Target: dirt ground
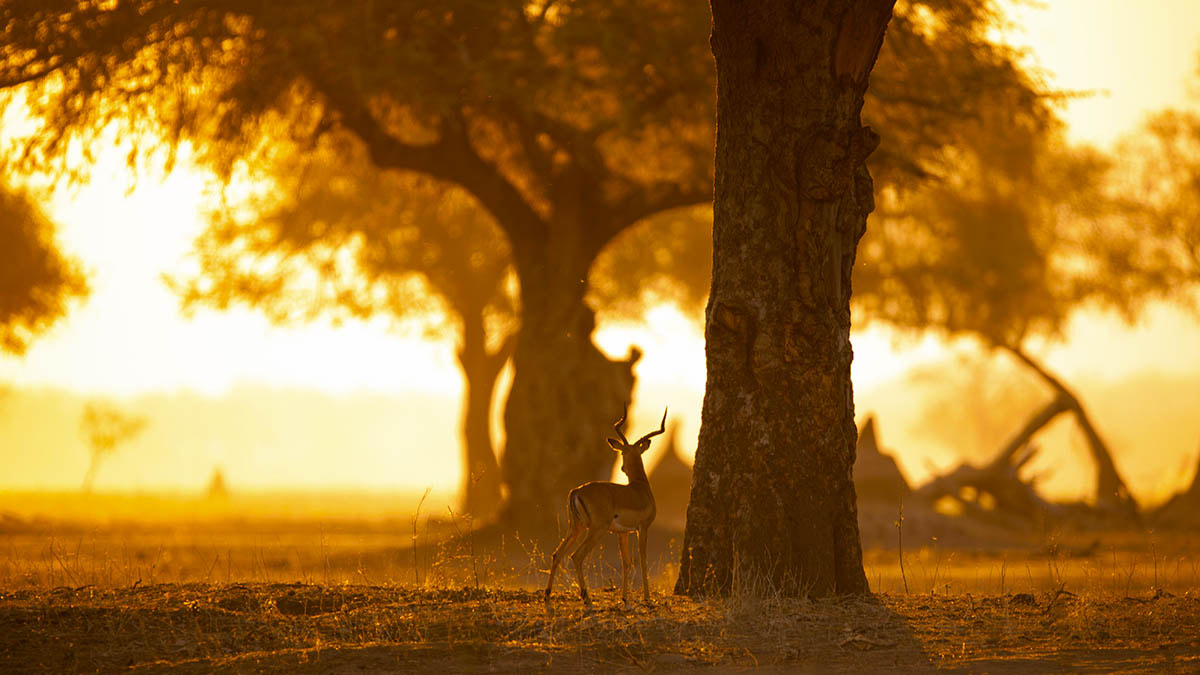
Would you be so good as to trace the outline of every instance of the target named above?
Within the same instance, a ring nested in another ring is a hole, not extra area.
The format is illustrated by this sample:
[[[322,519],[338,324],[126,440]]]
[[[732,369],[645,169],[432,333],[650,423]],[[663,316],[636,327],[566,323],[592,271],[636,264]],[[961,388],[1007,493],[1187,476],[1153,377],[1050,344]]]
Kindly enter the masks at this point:
[[[472,534],[465,523],[397,515],[375,518],[314,516],[213,518],[49,517],[0,509],[0,672],[226,671],[243,672],[760,672],[1200,672],[1200,536],[1193,532],[1060,532],[1050,529],[1005,535],[906,519],[903,547],[888,512],[864,521],[864,567],[874,596],[805,602],[737,592],[732,598],[699,600],[671,595],[681,532],[669,529],[651,530],[650,564],[654,606],[621,610],[616,543],[606,541],[588,572],[598,611],[584,613],[568,572],[556,589],[551,615],[540,600],[552,543]]]
[[[653,607],[622,611],[617,588],[600,589],[595,612],[585,612],[572,595],[556,594],[554,614],[548,615],[536,591],[235,583],[163,585],[105,590],[89,587],[0,593],[0,670],[7,672],[66,672],[131,670],[321,672],[657,672],[763,670],[769,672],[1194,672],[1200,669],[1200,599],[1195,594],[1104,597],[1063,593],[991,595],[893,595],[811,601],[751,598],[700,601],[655,593]]]

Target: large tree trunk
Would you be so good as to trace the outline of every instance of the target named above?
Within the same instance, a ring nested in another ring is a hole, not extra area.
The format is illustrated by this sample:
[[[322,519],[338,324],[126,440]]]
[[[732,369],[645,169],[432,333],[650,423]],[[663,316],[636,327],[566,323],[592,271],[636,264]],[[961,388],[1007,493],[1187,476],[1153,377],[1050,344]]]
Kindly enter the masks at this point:
[[[634,382],[632,367],[641,354],[635,349],[625,361],[610,361],[593,343],[594,314],[583,299],[588,266],[594,256],[584,256],[571,266],[564,257],[532,265],[517,259],[521,286],[521,327],[513,359],[513,381],[505,410],[506,446],[500,465],[509,494],[502,518],[505,525],[529,536],[544,537],[555,533],[556,517],[565,516],[565,501],[568,490],[589,480],[610,479],[615,455],[604,441],[630,398]]]
[[[707,383],[677,593],[706,594],[758,589],[790,596],[866,592],[852,473],[856,438],[850,370],[850,278],[857,245],[873,206],[872,183],[864,162],[879,138],[859,121],[864,92],[891,14],[893,0],[759,1],[712,0],[713,28],[711,43],[717,66],[717,129],[713,281],[706,319]]]
[[[463,331],[458,358],[464,377],[462,417],[463,453],[463,479],[460,490],[460,508],[477,520],[489,520],[496,514],[502,502],[500,470],[491,440],[490,412],[498,374],[512,354],[514,341],[511,335],[496,352],[488,352],[482,306],[477,310],[462,313]]]

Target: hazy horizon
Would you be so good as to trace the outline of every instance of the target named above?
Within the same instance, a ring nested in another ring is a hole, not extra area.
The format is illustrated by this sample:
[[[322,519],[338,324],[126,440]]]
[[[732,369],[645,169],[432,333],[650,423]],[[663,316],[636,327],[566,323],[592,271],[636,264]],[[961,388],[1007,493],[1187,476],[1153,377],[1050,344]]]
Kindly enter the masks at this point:
[[[460,480],[458,398],[424,393],[329,393],[306,389],[244,384],[225,395],[184,392],[144,394],[120,399],[120,406],[149,420],[144,434],[120,448],[102,464],[94,489],[99,493],[203,493],[215,469],[220,469],[231,493],[310,492],[421,493],[426,487],[451,500]],[[857,421],[875,415],[882,448],[895,456],[910,482],[919,483],[961,461],[984,462],[1050,397],[1041,384],[1002,362],[957,359],[953,362],[931,363],[856,393]],[[1190,482],[1200,446],[1200,374],[1141,373],[1116,381],[1097,376],[1070,381],[1108,442],[1116,463],[1139,500],[1157,503]],[[93,397],[53,388],[9,388],[0,399],[0,446],[6,447],[11,469],[0,477],[0,491],[78,492],[89,454],[77,427],[82,406]],[[1091,461],[1072,421],[1062,418],[1034,440],[1043,450],[1030,472],[1046,475],[1039,487],[1056,499],[1084,499],[1092,489]],[[680,422],[679,451],[690,462],[699,426],[700,397],[650,384],[635,396],[634,416],[649,419],[662,399],[669,399],[673,421]],[[659,459],[661,448],[654,448],[647,462],[652,467]],[[953,367],[966,376],[955,379],[945,374]],[[417,466],[410,459],[425,454]]]

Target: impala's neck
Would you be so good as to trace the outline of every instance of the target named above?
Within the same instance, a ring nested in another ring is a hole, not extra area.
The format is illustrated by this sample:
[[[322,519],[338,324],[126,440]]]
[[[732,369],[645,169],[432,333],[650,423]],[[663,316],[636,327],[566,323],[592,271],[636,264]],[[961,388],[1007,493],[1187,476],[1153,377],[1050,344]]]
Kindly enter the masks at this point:
[[[641,456],[639,455],[634,457],[626,459],[623,463],[622,469],[625,474],[630,485],[643,484],[649,488],[649,483],[648,479]]]

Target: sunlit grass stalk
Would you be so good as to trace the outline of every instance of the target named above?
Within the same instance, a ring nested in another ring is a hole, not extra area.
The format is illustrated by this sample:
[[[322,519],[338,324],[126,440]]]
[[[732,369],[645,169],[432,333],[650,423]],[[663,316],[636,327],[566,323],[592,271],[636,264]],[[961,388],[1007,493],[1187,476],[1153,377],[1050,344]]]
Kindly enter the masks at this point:
[[[427,487],[418,503],[414,514],[412,518],[412,535],[411,544],[413,560],[414,580],[414,584],[419,587],[421,583],[417,544],[418,540],[418,525],[421,509],[424,502],[431,492],[431,487]]]
[[[896,522],[897,534],[899,565],[904,588],[905,594],[909,593],[904,564],[903,545],[903,523],[904,519],[903,502],[902,496],[899,502],[899,516]]]

